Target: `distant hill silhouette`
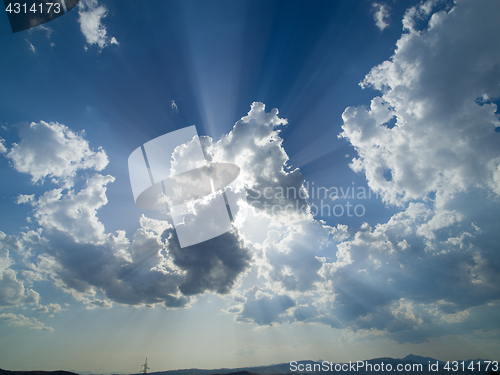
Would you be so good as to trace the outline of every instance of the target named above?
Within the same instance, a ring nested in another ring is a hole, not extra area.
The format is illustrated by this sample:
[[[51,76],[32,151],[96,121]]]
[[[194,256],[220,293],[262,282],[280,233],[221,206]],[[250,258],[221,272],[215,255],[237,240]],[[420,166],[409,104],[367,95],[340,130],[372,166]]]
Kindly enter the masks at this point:
[[[436,363],[437,360],[433,358],[428,357],[424,357],[416,355],[410,354],[403,358],[403,360],[407,360],[422,364],[427,364],[430,362]],[[439,361],[439,363],[444,363],[446,362]]]
[[[392,373],[396,374],[415,375],[424,375],[428,374],[437,375],[449,375],[461,373],[476,374],[485,374],[486,371],[485,360],[481,359],[477,359],[464,361],[465,367],[465,371],[461,371],[456,372],[445,369],[446,362],[440,361],[433,358],[414,355],[411,354],[401,359],[386,357],[370,359],[360,361],[373,366],[371,371],[362,368],[355,372],[359,374],[380,375],[388,371],[372,370],[377,365],[392,366]],[[305,360],[294,361],[294,366],[299,367],[305,370],[297,371],[292,371],[291,363],[284,363],[262,366],[247,367],[232,369],[228,368],[216,369],[184,369],[154,372],[149,372],[148,375],[291,375],[304,374],[323,375],[332,374],[352,375],[353,371],[335,370],[337,371],[318,371],[319,367],[323,364],[322,360],[317,361]],[[0,369],[0,375],[78,375],[73,372],[63,371],[10,371]],[[398,365],[409,366],[418,365],[422,366],[420,371],[408,371],[400,372],[396,370]],[[474,365],[474,372],[467,369],[472,361]],[[478,372],[477,362],[480,362],[482,367]],[[436,366],[429,372],[429,365]],[[333,363],[334,366],[344,364],[343,363]],[[90,375],[89,371],[81,374]],[[490,375],[500,375],[498,372]],[[330,361],[326,361],[330,366]]]
[[[234,372],[223,374],[211,374],[214,375],[260,375],[262,374],[253,373],[246,371],[236,371],[238,372]]]
[[[184,369],[149,373],[149,375],[296,375],[302,373],[319,375],[334,374],[352,375],[353,371],[316,371],[321,365],[323,361],[302,360],[294,362],[297,369],[300,364],[304,371],[292,371],[290,363],[283,363],[264,366],[248,367],[232,369],[225,368],[208,370],[206,369]],[[401,359],[386,357],[363,360],[362,361],[372,366],[384,364],[384,366],[391,365],[393,374],[404,374],[408,375],[413,374],[423,375],[427,374],[440,375],[447,374],[449,375],[455,372],[444,369],[446,362],[440,361],[433,358],[414,355],[411,354]],[[474,371],[468,371],[467,367],[472,360],[465,361],[465,372],[459,371],[461,373],[477,374],[478,373],[485,374],[484,360],[480,359],[476,359],[472,361],[476,364],[479,360],[482,364],[481,371],[477,371],[477,365]],[[422,366],[419,371],[406,371],[400,372],[396,370],[397,365],[409,366],[418,365]],[[356,373],[361,374],[380,375],[388,371],[358,369]],[[429,372],[429,365],[437,366]],[[306,366],[313,370],[306,370]],[[329,365],[331,361],[326,361]],[[333,363],[338,364],[342,365],[342,363]]]
[[[72,372],[59,370],[60,371],[13,371],[0,369],[0,375],[79,375],[77,374]]]

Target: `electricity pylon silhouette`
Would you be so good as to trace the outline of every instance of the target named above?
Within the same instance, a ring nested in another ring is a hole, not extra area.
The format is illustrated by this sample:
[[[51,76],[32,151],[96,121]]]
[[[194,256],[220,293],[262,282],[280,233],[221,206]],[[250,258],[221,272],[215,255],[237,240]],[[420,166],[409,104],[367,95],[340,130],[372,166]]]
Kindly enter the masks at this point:
[[[145,361],[145,363],[140,367],[144,368],[139,372],[146,374],[145,375],[147,374],[147,370],[150,369],[147,365],[147,357]]]

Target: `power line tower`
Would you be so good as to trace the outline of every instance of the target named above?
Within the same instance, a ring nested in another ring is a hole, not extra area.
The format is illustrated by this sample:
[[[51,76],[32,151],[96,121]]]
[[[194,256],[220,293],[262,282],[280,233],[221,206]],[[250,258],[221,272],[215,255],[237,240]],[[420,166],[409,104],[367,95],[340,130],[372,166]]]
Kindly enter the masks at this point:
[[[143,368],[140,372],[145,374],[143,375],[147,375],[147,370],[150,369],[147,365],[147,357],[145,361],[145,362],[141,367]]]

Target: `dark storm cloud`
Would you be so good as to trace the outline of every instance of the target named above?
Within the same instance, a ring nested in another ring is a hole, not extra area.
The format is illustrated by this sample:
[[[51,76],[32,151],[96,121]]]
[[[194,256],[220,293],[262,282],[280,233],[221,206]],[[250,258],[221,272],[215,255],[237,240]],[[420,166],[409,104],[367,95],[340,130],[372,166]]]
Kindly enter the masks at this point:
[[[185,274],[183,279],[179,286],[180,291],[185,295],[194,295],[209,291],[221,294],[228,294],[234,285],[239,275],[243,273],[249,266],[252,258],[250,253],[244,246],[243,242],[239,237],[236,231],[231,231],[207,241],[184,248],[180,247],[175,231],[168,230],[167,247],[173,258],[173,261]]]
[[[45,253],[51,257],[50,267],[40,269],[50,274],[57,284],[69,291],[73,291],[90,298],[97,291],[102,291],[108,299],[114,302],[133,305],[162,303],[167,307],[184,307],[190,299],[179,295],[178,285],[183,277],[173,270],[165,269],[153,269],[160,261],[159,251],[162,247],[155,238],[141,243],[139,248],[134,249],[136,258],[140,257],[141,261],[131,263],[113,255],[109,245],[98,245],[86,243],[80,244],[75,242],[73,238],[59,232],[55,232],[47,236],[50,244]],[[97,306],[103,306],[96,301],[90,302]],[[44,267],[43,261],[38,267]]]

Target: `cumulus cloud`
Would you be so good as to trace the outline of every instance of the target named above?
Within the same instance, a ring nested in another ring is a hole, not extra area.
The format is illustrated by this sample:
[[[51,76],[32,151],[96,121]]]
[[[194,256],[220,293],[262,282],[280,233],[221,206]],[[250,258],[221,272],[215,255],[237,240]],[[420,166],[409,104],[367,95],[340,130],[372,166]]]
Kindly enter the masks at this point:
[[[200,138],[208,160],[213,162],[232,163],[241,169],[239,179],[246,185],[248,192],[247,198],[252,207],[266,210],[272,214],[287,211],[289,217],[308,213],[308,209],[300,211],[296,208],[307,207],[307,192],[303,186],[304,178],[299,169],[289,170],[287,163],[289,158],[282,146],[283,139],[279,135],[279,127],[286,125],[288,120],[279,117],[277,108],[266,113],[264,103],[253,103],[248,114],[236,123],[230,133],[222,136],[220,140],[214,143],[207,137]],[[275,206],[275,213],[271,211]]]
[[[189,298],[182,296],[178,290],[182,275],[166,256],[162,252],[162,246],[160,235],[142,227],[135,234],[132,242],[128,241],[122,231],[116,235],[108,234],[96,243],[81,240],[77,242],[75,238],[56,229],[45,237],[49,240],[44,254],[39,256],[32,268],[36,272],[40,273],[54,282],[54,284],[86,304],[88,308],[109,308],[113,302],[132,305],[151,304],[163,303],[167,307],[183,307],[189,302]],[[105,295],[105,299],[95,297],[101,292]]]
[[[330,227],[310,218],[295,223],[291,226],[287,225],[271,225],[266,238],[262,245],[263,257],[265,261],[259,268],[259,273],[266,277],[273,290],[278,290],[284,292],[311,292],[317,289],[317,283],[322,281],[319,272],[325,260],[319,254],[329,255],[335,258],[335,242],[334,238],[338,233],[338,229]]]
[[[343,265],[325,263],[321,273],[330,281],[327,287],[336,300],[330,305],[333,315],[352,330],[368,330],[374,328],[391,333],[420,330],[423,326],[436,325],[443,315],[462,312],[470,308],[500,299],[498,288],[500,278],[494,273],[499,261],[493,247],[485,246],[479,228],[470,223],[458,223],[451,217],[430,229],[430,223],[438,216],[430,209],[421,203],[411,205],[404,211],[396,215],[387,223],[378,225],[374,229],[366,226],[351,239],[338,245],[339,253],[346,259]],[[406,334],[405,341],[415,339]],[[416,340],[426,340],[424,335]]]
[[[100,149],[96,152],[90,149],[88,143],[81,134],[75,133],[62,124],[41,121],[37,123],[32,123],[27,127],[23,127],[20,132],[21,142],[12,146],[6,155],[16,170],[22,173],[27,173],[31,175],[33,183],[42,182],[47,178],[51,178],[53,182],[60,183],[66,187],[71,186],[73,178],[78,170],[88,169],[103,170],[108,163],[107,153]]]
[[[354,145],[359,156],[350,164],[354,171],[365,174],[371,188],[381,193],[384,201],[401,207],[401,212],[373,228],[366,224],[352,236],[341,226],[333,228],[312,220],[307,213],[294,223],[277,220],[276,215],[266,218],[266,210],[251,214],[264,223],[258,229],[266,228],[264,236],[259,236],[243,225],[241,231],[256,249],[255,266],[266,281],[263,289],[258,288],[234,296],[234,304],[225,311],[235,314],[236,320],[264,325],[292,321],[321,323],[353,332],[360,337],[384,334],[400,342],[424,342],[430,338],[452,332],[497,329],[498,325],[491,317],[481,321],[475,314],[488,308],[491,314],[498,309],[500,279],[497,272],[500,262],[495,245],[500,239],[494,223],[500,206],[497,195],[499,151],[495,130],[499,125],[494,100],[499,97],[499,61],[497,28],[491,28],[498,4],[493,2],[479,6],[472,2],[459,1],[453,9],[432,13],[432,2],[423,3],[405,15],[406,25],[411,15],[429,14],[429,24],[425,30],[408,29],[398,42],[398,48],[391,59],[372,69],[361,85],[382,92],[372,100],[370,109],[349,107],[344,113],[343,136]],[[462,26],[466,18],[472,29],[464,30]],[[281,299],[283,303],[273,302],[273,298]],[[389,124],[395,118],[395,127]]]
[[[349,140],[359,154],[350,164],[353,170],[366,176],[369,186],[381,194],[385,202],[402,207],[402,211],[386,223],[372,228],[366,225],[354,237],[337,245],[339,260],[344,258],[343,265],[325,263],[321,272],[331,282],[327,288],[336,296],[330,307],[334,316],[353,331],[377,330],[388,333],[399,342],[424,342],[430,337],[444,334],[444,323],[447,330],[464,329],[475,319],[470,311],[500,299],[498,269],[500,261],[494,245],[500,240],[492,221],[499,209],[497,172],[500,159],[500,148],[494,129],[500,125],[495,100],[500,97],[499,30],[493,26],[495,12],[500,10],[498,3],[493,1],[478,4],[471,1],[457,1],[453,8],[432,13],[436,2],[428,1],[406,11],[403,22],[405,30],[391,59],[373,68],[360,85],[364,88],[374,88],[382,94],[372,99],[370,107],[350,107],[345,110],[342,136]],[[416,25],[427,17],[428,26],[420,31]],[[481,327],[497,327],[489,318]],[[471,27],[464,31],[463,22],[467,22]]]
[[[200,293],[222,294],[230,303],[224,312],[233,314],[237,322],[266,325],[294,322],[324,324],[363,337],[386,335],[400,342],[420,342],[455,330],[494,329],[499,325],[492,318],[478,319],[498,310],[500,261],[495,246],[500,240],[495,225],[499,208],[500,155],[495,130],[499,125],[494,100],[499,97],[498,30],[494,28],[497,3],[491,1],[480,7],[469,1],[458,1],[452,9],[432,13],[432,2],[423,3],[404,14],[406,29],[392,58],[371,69],[361,86],[378,91],[369,108],[351,106],[345,110],[342,135],[354,146],[358,154],[351,164],[354,171],[364,174],[371,188],[380,193],[386,203],[402,207],[389,221],[371,227],[366,223],[357,231],[342,225],[334,227],[313,219],[301,171],[290,168],[279,130],[288,123],[273,109],[267,112],[263,103],[253,103],[247,115],[238,120],[231,131],[217,140],[199,137],[206,159],[214,163],[233,163],[241,169],[239,179],[246,185],[247,200],[238,203],[248,214],[236,218],[233,230],[210,240],[181,250],[173,225],[142,216],[139,229],[128,239],[124,230],[109,234],[97,214],[108,201],[106,186],[114,181],[113,177],[90,172],[84,186],[51,189],[40,195],[21,195],[17,201],[33,206],[32,220],[40,227],[29,236],[44,252],[31,252],[29,268],[22,273],[28,280],[49,280],[91,308],[111,308],[114,303],[149,306],[161,304],[168,308],[189,307]],[[31,174],[34,182],[50,177],[58,181],[69,181],[80,171],[102,170],[107,162],[104,151],[92,152],[84,139],[57,124],[42,126],[59,135],[59,144],[65,145],[75,137],[78,151],[71,157],[74,162],[57,168],[45,162],[20,157],[18,164],[8,155],[22,145],[26,136],[6,154],[18,171]],[[174,162],[190,154],[190,143],[176,148]],[[416,18],[428,15],[428,26],[418,31]],[[199,212],[211,224],[209,212]],[[33,144],[26,152],[41,146]]]
[[[7,152],[7,148],[5,146],[5,140],[1,138],[0,139],[0,153],[5,153]]]
[[[97,174],[87,180],[87,185],[77,192],[70,191],[63,193],[60,188],[49,191],[32,203],[34,210],[33,215],[44,230],[44,237],[47,241],[44,252],[31,267],[29,277],[41,279],[48,278],[61,288],[87,304],[87,308],[109,308],[113,302],[133,305],[162,303],[167,307],[184,307],[190,300],[190,296],[210,291],[226,295],[237,281],[239,276],[248,268],[251,256],[236,232],[230,232],[200,244],[181,249],[175,232],[170,224],[143,217],[141,221],[141,228],[135,232],[132,242],[127,239],[124,232],[119,232],[115,235],[106,233],[103,225],[97,217],[97,210],[106,203],[105,185],[111,180]],[[104,292],[106,300],[94,298],[98,292]]]
[[[383,93],[372,100],[370,108],[358,107],[348,107],[343,115],[344,122],[342,136],[348,139],[358,152],[359,157],[352,160],[351,167],[357,172],[365,172],[370,188],[383,194],[383,200],[394,205],[422,198],[431,193],[436,193],[440,199],[475,186],[487,188],[497,186],[495,178],[500,160],[500,149],[495,130],[499,123],[496,105],[489,100],[500,97],[499,75],[498,30],[491,26],[499,4],[495,2],[486,2],[479,5],[469,1],[459,1],[452,11],[441,11],[431,15],[428,28],[422,32],[410,30],[397,43],[397,50],[391,59],[373,68],[362,83],[362,87],[371,87]],[[392,127],[387,124],[394,117],[397,124]],[[467,22],[472,26],[464,31],[463,22]],[[427,2],[417,9],[426,9]]]
[[[33,260],[22,274],[31,281],[51,280],[55,285],[86,304],[88,308],[109,307],[114,303],[137,305],[163,304],[167,307],[185,307],[198,294],[209,292],[227,294],[239,285],[241,278],[249,271],[254,260],[254,249],[237,228],[213,239],[181,250],[175,231],[169,223],[141,217],[140,227],[129,241],[124,232],[108,233],[98,217],[98,210],[107,203],[106,186],[114,181],[113,177],[94,173],[87,176],[85,185],[77,188],[68,183],[64,188],[51,189],[40,195],[20,195],[17,202],[33,206],[31,216],[44,234],[37,241],[43,252],[32,253]],[[288,158],[281,145],[282,141],[275,128],[287,122],[277,117],[277,110],[266,112],[263,104],[255,102],[247,116],[237,123],[231,133],[215,143],[209,138],[202,139],[208,158],[213,161],[236,162],[240,164],[243,179],[255,193],[267,187],[292,184],[300,191],[303,179],[298,171],[287,171],[284,167]],[[32,174],[34,182],[49,176],[63,180],[73,178],[81,170],[101,169],[108,162],[103,150],[93,154],[82,135],[76,135],[63,125],[40,122],[32,125],[20,135],[22,139],[19,145],[14,145],[7,155],[17,170]],[[275,272],[276,283],[284,282],[292,289],[303,289],[312,283],[309,276],[303,275],[294,280],[284,280]],[[36,141],[53,140],[46,159],[39,157],[41,147]],[[273,202],[283,206],[294,199],[271,198]],[[65,159],[72,161],[65,164],[59,161],[61,152],[69,154]],[[180,159],[189,148],[180,147],[176,154]],[[259,162],[266,166],[264,175],[256,166]],[[41,128],[48,136],[34,136]],[[316,272],[319,268],[317,260],[311,265]],[[304,202],[306,198],[297,198]]]
[[[106,300],[95,299],[90,301],[89,300],[89,304],[86,308],[86,309],[91,310],[97,308],[111,308],[113,304],[110,301]]]
[[[109,307],[112,301],[128,304],[163,303],[167,306],[184,306],[189,299],[180,295],[178,287],[181,276],[177,269],[170,272],[170,261],[162,255],[161,233],[171,226],[166,222],[159,222],[144,218],[132,241],[127,240],[123,231],[112,234],[106,233],[104,226],[97,216],[97,211],[107,203],[106,185],[113,182],[115,178],[97,173],[87,175],[86,184],[79,188],[73,187],[72,180],[79,170],[101,170],[107,163],[106,154],[101,150],[96,153],[90,150],[83,135],[75,134],[63,125],[40,122],[20,131],[21,143],[13,146],[6,156],[13,161],[13,165],[18,171],[31,174],[34,182],[49,176],[64,183],[64,187],[49,190],[39,196],[23,195],[18,197],[18,202],[33,206],[32,217],[39,226],[38,231],[25,232],[19,239],[4,236],[4,242],[13,243],[15,239],[34,249],[26,253],[28,269],[22,272],[23,276],[31,282],[42,280],[52,280],[55,285],[89,306]],[[23,302],[23,284],[15,278],[14,270],[3,270],[3,284],[0,290],[11,299],[1,303],[10,306]],[[108,298],[104,299],[94,298],[101,289]],[[15,286],[16,293],[11,292]],[[7,253],[4,258],[9,259]]]
[[[42,227],[50,233],[54,231],[64,233],[71,236],[78,242],[84,242],[97,243],[103,240],[105,230],[103,225],[96,216],[97,210],[107,203],[106,190],[106,185],[114,181],[114,177],[96,174],[87,180],[86,184],[83,188],[76,192],[72,189],[63,193],[63,189],[56,189],[50,190],[41,196],[35,201],[30,200],[27,202],[35,207],[34,216]],[[17,201],[21,203],[26,203],[27,199],[21,198]]]
[[[99,5],[98,0],[81,0],[78,4],[78,9],[80,28],[89,46],[96,44],[100,51],[110,44],[114,44],[118,45],[119,43],[115,37],[108,38],[107,33],[107,29],[102,20],[107,16],[108,10],[104,5]]]
[[[30,318],[20,314],[8,313],[2,313],[0,316],[0,320],[7,322],[9,326],[27,327],[31,330],[37,330],[52,331],[55,330],[51,327],[45,326],[45,324],[41,322],[34,318]]]
[[[200,294],[206,291],[210,291],[222,294],[228,294],[235,284],[239,275],[240,275],[249,267],[251,259],[251,254],[245,247],[242,239],[240,239],[236,231],[231,231],[207,241],[181,249],[174,230],[171,230],[166,245],[173,259],[174,264],[184,272],[184,277],[179,287],[181,292],[185,295],[191,295]]]
[[[289,295],[272,294],[267,293],[259,288],[257,285],[246,292],[244,296],[246,300],[241,311],[237,315],[236,319],[237,321],[249,323],[254,322],[260,325],[271,325],[274,323],[279,323],[291,320],[287,314],[288,310],[297,304]]]
[[[35,311],[41,313],[50,313],[52,314],[60,312],[65,310],[58,304],[56,303],[51,303],[47,305],[40,305],[32,309],[32,311]]]
[[[13,236],[6,235],[2,232],[0,232],[0,310],[4,307],[11,307],[20,306],[26,304],[38,304],[39,294],[31,289],[26,289],[22,280],[17,279],[17,273],[10,267],[15,264],[15,263],[8,251],[19,251],[21,246],[17,238]]]
[[[420,3],[414,6],[407,9],[403,17],[402,23],[403,25],[403,29],[412,32],[418,32],[421,28],[425,29],[427,25],[425,21],[429,21],[429,19],[433,14],[436,8],[440,7],[447,11],[451,10],[451,9],[454,4],[454,2],[450,0],[421,0]],[[418,26],[420,25],[424,25],[420,28]]]
[[[372,5],[374,12],[374,19],[377,27],[382,31],[386,29],[389,25],[388,20],[389,16],[389,12],[388,8],[386,4],[373,3]]]

